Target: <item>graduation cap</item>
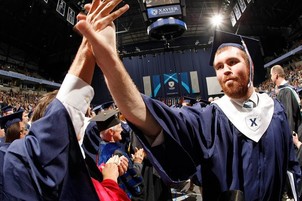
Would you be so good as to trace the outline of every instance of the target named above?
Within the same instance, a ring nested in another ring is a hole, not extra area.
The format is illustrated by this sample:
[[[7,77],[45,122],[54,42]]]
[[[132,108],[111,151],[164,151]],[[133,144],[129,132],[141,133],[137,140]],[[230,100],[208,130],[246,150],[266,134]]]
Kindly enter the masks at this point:
[[[5,130],[6,131],[9,127],[15,123],[20,122],[22,121],[22,117],[23,111],[20,111],[6,116],[4,116],[0,118],[0,122],[1,128]]]
[[[183,96],[183,102],[185,102],[191,105],[191,106],[195,104],[197,101],[195,98],[185,96],[184,98]]]
[[[10,111],[13,111],[13,107],[10,105],[8,105],[1,108],[2,113],[6,113]]]
[[[108,109],[112,106],[114,109],[115,107],[115,105],[113,101],[110,101],[106,102],[93,108],[93,110],[97,115],[99,111]]]
[[[120,123],[120,121],[117,114],[118,114],[119,110],[115,109],[107,109],[109,110],[104,110],[99,112],[97,115],[90,119],[90,121],[94,121],[98,123],[97,124],[99,131],[102,131],[112,127]]]
[[[266,72],[264,66],[264,65],[261,48],[260,45],[260,41],[253,38],[248,37],[225,32],[219,31],[216,30],[214,34],[214,38],[212,46],[212,50],[210,60],[210,65],[213,66],[214,59],[216,54],[217,50],[227,46],[231,46],[236,47],[246,52],[249,57],[250,61],[250,82],[253,82],[255,87],[261,83],[265,80],[265,76]]]

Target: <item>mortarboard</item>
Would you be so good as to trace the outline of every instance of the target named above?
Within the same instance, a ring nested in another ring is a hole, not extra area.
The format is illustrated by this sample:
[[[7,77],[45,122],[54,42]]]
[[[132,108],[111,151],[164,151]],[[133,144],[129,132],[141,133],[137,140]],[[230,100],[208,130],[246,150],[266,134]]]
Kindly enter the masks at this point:
[[[214,34],[214,38],[212,46],[212,50],[210,60],[210,65],[212,66],[213,64],[215,55],[217,50],[223,47],[230,46],[236,47],[244,51],[249,55],[250,55],[250,59],[252,60],[253,68],[251,65],[251,72],[253,72],[250,79],[254,84],[254,86],[256,86],[263,82],[265,80],[265,76],[266,72],[264,68],[264,64],[260,45],[260,41],[253,38],[248,37],[225,32],[219,31],[216,30]]]
[[[191,106],[195,104],[197,101],[195,98],[185,96],[183,99],[183,101],[189,103]]]
[[[110,101],[106,102],[93,108],[93,110],[97,115],[99,111],[109,109],[112,105],[114,109],[115,107],[115,105],[113,101]]]
[[[2,113],[5,113],[13,110],[13,107],[10,105],[8,105],[1,108]]]
[[[112,109],[107,109],[109,110],[104,110],[99,112],[97,115],[90,119],[90,121],[94,121],[98,123],[97,124],[99,131],[102,131],[112,127],[120,123],[120,120],[119,120],[117,115],[119,111],[120,110]]]
[[[5,130],[6,132],[6,129],[10,127],[11,125],[15,123],[20,122],[22,121],[22,117],[23,111],[20,111],[6,116],[4,116],[0,118],[0,122],[1,128]]]

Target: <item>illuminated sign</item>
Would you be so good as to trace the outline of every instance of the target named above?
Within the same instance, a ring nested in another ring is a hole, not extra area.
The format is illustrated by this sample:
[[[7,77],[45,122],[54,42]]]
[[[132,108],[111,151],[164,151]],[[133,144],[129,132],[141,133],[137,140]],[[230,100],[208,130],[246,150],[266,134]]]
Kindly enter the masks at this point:
[[[175,4],[180,3],[180,0],[146,0],[146,7],[160,6],[162,5]]]
[[[172,5],[168,6],[163,6],[152,8],[148,8],[147,10],[148,18],[154,18],[163,17],[167,16],[180,15],[182,14],[180,5]]]

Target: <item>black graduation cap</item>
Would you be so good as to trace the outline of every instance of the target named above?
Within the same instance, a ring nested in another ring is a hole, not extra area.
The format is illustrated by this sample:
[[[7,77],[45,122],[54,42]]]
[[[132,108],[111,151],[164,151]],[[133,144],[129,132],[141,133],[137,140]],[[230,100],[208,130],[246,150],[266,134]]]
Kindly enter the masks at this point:
[[[188,103],[192,106],[193,105],[197,102],[196,98],[189,97],[185,96],[184,98],[183,96],[183,101]]]
[[[106,102],[93,108],[93,110],[97,115],[99,111],[109,109],[112,105],[114,109],[115,107],[115,105],[113,101],[110,101]]]
[[[254,71],[253,69],[254,75],[251,79],[253,82],[255,87],[261,83],[265,80],[265,78],[266,70],[265,72],[263,57],[260,44],[260,41],[253,38],[248,37],[240,35],[238,35],[226,32],[219,31],[215,30],[214,37],[212,46],[212,50],[210,60],[210,65],[213,66],[213,63],[216,52],[219,49],[226,46],[233,46],[238,48],[241,49],[249,54],[254,65]]]
[[[13,107],[11,105],[7,105],[1,108],[2,113],[7,113],[5,112],[13,111]]]
[[[120,111],[116,109],[107,109],[109,110],[104,110],[99,112],[97,115],[90,119],[90,121],[94,121],[98,123],[97,124],[99,131],[102,131],[112,127],[120,123],[120,121],[118,117],[118,112]]]
[[[4,116],[0,118],[0,122],[1,128],[5,130],[6,132],[6,129],[10,127],[11,125],[15,123],[20,122],[22,121],[22,117],[23,111],[20,111],[6,116]]]

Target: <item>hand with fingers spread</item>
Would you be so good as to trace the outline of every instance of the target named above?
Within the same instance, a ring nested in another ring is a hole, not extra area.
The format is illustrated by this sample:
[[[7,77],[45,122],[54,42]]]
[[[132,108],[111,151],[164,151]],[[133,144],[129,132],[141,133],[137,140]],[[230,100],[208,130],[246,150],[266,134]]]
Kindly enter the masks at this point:
[[[94,0],[91,5],[87,5],[85,9],[89,9],[87,16],[79,15],[78,18],[79,22],[77,23],[75,27],[83,36],[87,38],[92,48],[94,54],[96,58],[96,61],[99,66],[104,66],[104,59],[111,55],[117,55],[116,48],[116,42],[115,29],[113,21],[127,11],[129,7],[127,4],[120,8],[115,11],[112,10],[123,1],[121,0],[105,0],[107,1]]]

